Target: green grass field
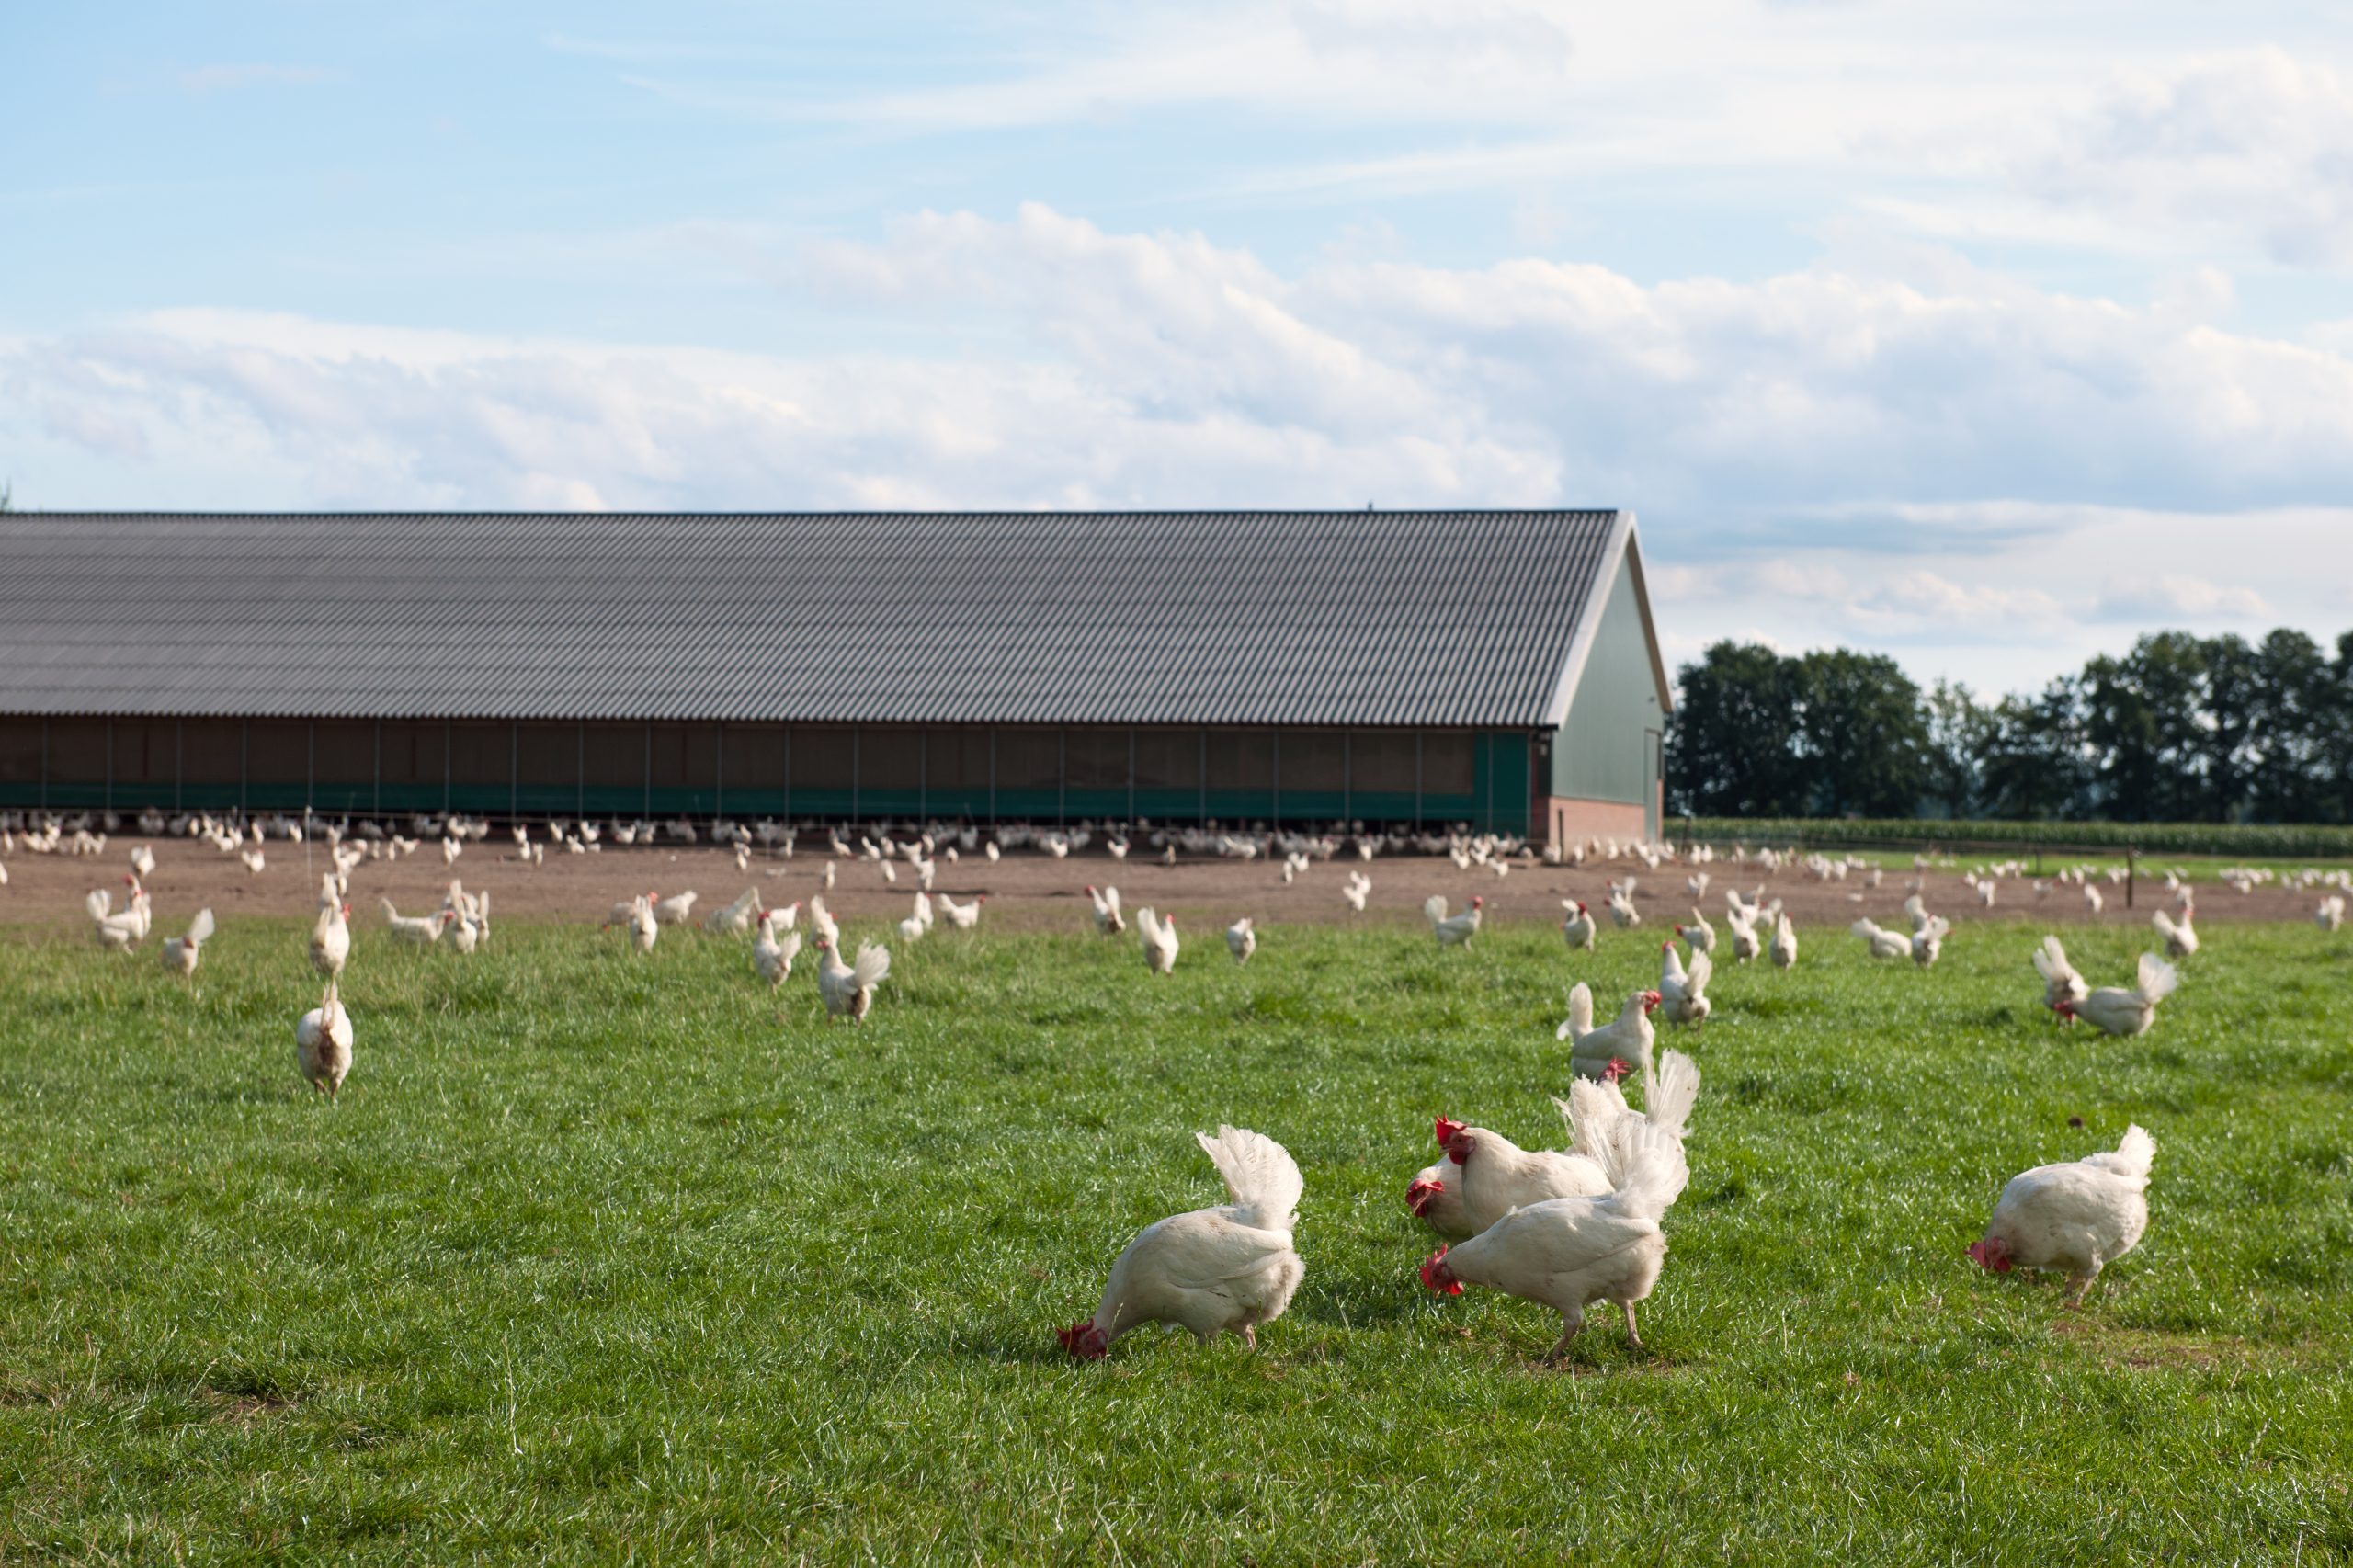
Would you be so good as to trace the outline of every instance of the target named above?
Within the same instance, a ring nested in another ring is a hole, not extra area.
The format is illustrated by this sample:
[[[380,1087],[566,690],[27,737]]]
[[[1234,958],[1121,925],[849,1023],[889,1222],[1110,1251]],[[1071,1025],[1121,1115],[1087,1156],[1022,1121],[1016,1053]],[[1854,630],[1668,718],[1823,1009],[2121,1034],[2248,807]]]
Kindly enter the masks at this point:
[[[942,934],[907,952],[863,1030],[824,1024],[805,968],[777,1000],[752,983],[743,946],[670,934],[646,960],[585,929],[504,926],[485,955],[415,954],[363,930],[346,984],[358,1058],[339,1108],[315,1101],[292,1070],[291,1024],[316,999],[293,925],[224,926],[198,992],[60,931],[0,934],[0,1560],[730,1560],[909,1562],[2324,1562],[2353,1558],[2353,940],[2296,926],[2216,926],[2146,1040],[2058,1032],[2040,1010],[2028,925],[1965,922],[1935,971],[1868,964],[1858,943],[1809,928],[1799,971],[1723,970],[1714,1023],[1684,1040],[1707,1074],[1665,1270],[1635,1357],[1602,1312],[1563,1371],[1535,1367],[1559,1324],[1538,1307],[1482,1292],[1443,1301],[1414,1283],[1430,1241],[1401,1202],[1441,1109],[1534,1142],[1558,1137],[1561,994],[1585,977],[1607,998],[1655,977],[1655,945],[1629,937],[1572,960],[1548,928],[1495,930],[1456,953],[1399,930],[1270,929],[1247,971],[1197,939],[1170,980],[1147,975],[1131,941]],[[1220,1198],[1190,1132],[1225,1119],[1278,1137],[1305,1168],[1303,1290],[1256,1352],[1142,1332],[1092,1366],[1064,1359],[1050,1332],[1092,1310],[1113,1255],[1142,1223]],[[2112,1144],[2132,1119],[2159,1141],[2149,1236],[2071,1313],[2056,1279],[1983,1276],[1962,1256],[2011,1173]],[[2145,932],[2070,933],[2095,984],[2123,976]]]

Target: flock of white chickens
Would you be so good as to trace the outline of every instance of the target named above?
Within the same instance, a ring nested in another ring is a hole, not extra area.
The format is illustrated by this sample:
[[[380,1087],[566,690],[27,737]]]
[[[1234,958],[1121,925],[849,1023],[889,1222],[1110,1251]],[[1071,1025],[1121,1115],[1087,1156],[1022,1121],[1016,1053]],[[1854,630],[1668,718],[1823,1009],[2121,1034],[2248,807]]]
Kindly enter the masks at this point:
[[[1553,1309],[1563,1324],[1549,1359],[1563,1355],[1596,1302],[1618,1306],[1631,1344],[1640,1346],[1634,1309],[1655,1287],[1667,1249],[1663,1222],[1690,1177],[1684,1141],[1699,1097],[1701,1073],[1687,1053],[1655,1050],[1654,1015],[1679,1028],[1705,1024],[1718,935],[1700,908],[1711,874],[1702,867],[1687,879],[1692,914],[1662,946],[1658,986],[1631,993],[1610,1021],[1597,1026],[1590,987],[1576,983],[1556,1037],[1569,1047],[1563,1150],[1523,1150],[1492,1129],[1438,1117],[1438,1157],[1408,1183],[1406,1205],[1442,1242],[1419,1268],[1422,1284],[1444,1294],[1480,1285]],[[1231,1332],[1255,1346],[1256,1327],[1280,1317],[1304,1274],[1293,1237],[1303,1177],[1284,1147],[1260,1132],[1223,1126],[1197,1137],[1224,1182],[1229,1202],[1166,1218],[1139,1233],[1117,1257],[1097,1311],[1057,1335],[1074,1356],[1101,1358],[1128,1331],[1153,1323],[1179,1325],[1204,1342]],[[2115,1151],[2029,1170],[2008,1182],[1971,1257],[1989,1271],[2051,1270],[2066,1276],[2070,1305],[2143,1234],[2154,1140],[2134,1124]],[[710,936],[751,935],[753,972],[772,990],[789,980],[808,928],[820,956],[815,986],[828,1017],[863,1022],[892,968],[889,949],[863,942],[849,961],[822,892],[771,909],[755,886],[698,923]],[[2200,942],[2189,885],[2176,876],[2178,912],[2156,911],[2152,923],[2166,951],[2143,954],[2131,986],[2091,987],[2050,935],[2030,954],[2052,1014],[2120,1036],[2144,1035]],[[339,843],[321,883],[307,953],[324,992],[296,1024],[297,1066],[305,1083],[333,1101],[352,1068],[355,1029],[338,991],[351,947],[349,874],[375,854]],[[897,880],[892,859],[906,862],[917,884],[900,937],[918,942],[939,922],[972,930],[986,902],[933,895],[934,837],[832,848]],[[475,952],[490,940],[490,897],[452,880],[437,912],[409,916],[381,900],[388,928],[403,942]],[[1789,913],[1759,887],[1723,894],[1732,959],[1793,968],[1799,949]],[[1927,910],[1915,877],[1897,927],[1858,917],[1849,929],[1873,957],[1934,966],[1953,923]],[[101,945],[129,950],[151,932],[153,852],[138,846],[121,907],[106,889],[89,893],[85,907]],[[603,921],[647,954],[665,928],[693,926],[697,894],[645,893],[615,903]],[[1133,918],[1148,970],[1171,974],[1180,953],[1176,919],[1146,905]],[[1458,913],[1434,895],[1422,911],[1439,948],[1472,943],[1486,917],[1483,895]],[[160,949],[165,967],[192,979],[216,924],[209,908]],[[1612,928],[1630,932],[1643,925],[1631,874],[1606,882],[1604,914]],[[1585,902],[1563,899],[1563,937],[1572,950],[1597,947],[1603,926]],[[1094,928],[1115,937],[1130,927],[1117,887],[1086,885]],[[1066,835],[1009,833],[978,848],[994,861],[1003,841],[1030,844],[1059,860],[1076,847]],[[1245,916],[1223,932],[1232,960],[1247,964],[1258,949],[1256,922]],[[1798,863],[1822,880],[1844,880],[1846,863],[1766,853],[1756,864]],[[1371,879],[1351,868],[1339,892],[1354,913],[1367,909]],[[1449,844],[1459,867],[1507,861],[1488,845]],[[2324,896],[2314,922],[2332,933],[2343,925],[2344,894]],[[1280,876],[1288,885],[1320,856],[1285,846]],[[1673,852],[1646,845],[1639,857],[1654,869]],[[1106,844],[1115,862],[1127,859],[1128,840],[1116,835]],[[1202,846],[1240,859],[1231,837]],[[1642,1085],[1642,1109],[1622,1092],[1629,1080]],[[839,872],[829,859],[819,881],[832,890]]]

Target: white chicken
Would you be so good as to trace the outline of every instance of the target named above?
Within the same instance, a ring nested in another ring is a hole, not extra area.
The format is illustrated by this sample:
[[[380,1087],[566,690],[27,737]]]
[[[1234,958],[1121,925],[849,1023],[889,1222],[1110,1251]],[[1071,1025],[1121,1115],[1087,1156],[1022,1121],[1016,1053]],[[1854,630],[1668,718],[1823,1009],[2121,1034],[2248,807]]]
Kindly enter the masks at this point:
[[[869,944],[860,946],[854,965],[842,962],[835,938],[821,936],[815,944],[820,956],[818,988],[830,1017],[848,1017],[854,1023],[861,1023],[870,1011],[875,987],[889,976],[891,955],[887,949]]]
[[[2330,894],[2321,900],[2313,916],[2315,924],[2325,932],[2334,934],[2343,926],[2346,914],[2346,898],[2340,894]]]
[[[1342,896],[1354,914],[1364,914],[1371,887],[1370,879],[1352,869],[1341,889]]]
[[[199,912],[185,936],[166,940],[158,951],[165,968],[176,970],[184,976],[192,977],[199,965],[202,944],[211,937],[216,926],[212,911],[208,908]]]
[[[1459,915],[1448,916],[1448,900],[1441,894],[1433,894],[1425,902],[1425,913],[1431,924],[1436,940],[1441,947],[1465,944],[1479,931],[1485,902],[1482,896],[1473,896],[1468,908]]]
[[[1645,1127],[1608,1147],[1604,1163],[1610,1177],[1610,1190],[1602,1196],[1556,1198],[1517,1210],[1466,1242],[1438,1250],[1419,1267],[1421,1282],[1435,1292],[1458,1295],[1465,1284],[1485,1286],[1559,1311],[1564,1328],[1545,1358],[1557,1361],[1584,1325],[1586,1308],[1597,1300],[1616,1302],[1624,1315],[1629,1345],[1641,1347],[1634,1309],[1654,1289],[1667,1248],[1660,1221],[1688,1182],[1688,1171],[1680,1139],[1661,1129]]]
[[[1692,912],[1692,923],[1688,925],[1678,924],[1673,928],[1677,937],[1686,942],[1697,952],[1711,953],[1715,950],[1717,938],[1715,930],[1699,908],[1695,907]]]
[[[1093,904],[1093,919],[1098,934],[1115,936],[1123,933],[1126,926],[1120,905],[1120,895],[1116,886],[1107,886],[1099,890],[1090,884],[1085,889]]]
[[[1455,1121],[1442,1116],[1435,1119],[1434,1133],[1444,1153],[1434,1178],[1426,1171],[1408,1190],[1408,1207],[1436,1226],[1426,1210],[1440,1193],[1451,1194],[1455,1200],[1447,1218],[1464,1235],[1482,1232],[1516,1208],[1554,1198],[1599,1194],[1610,1188],[1607,1174],[1599,1161],[1584,1153],[1522,1149],[1500,1132]]]
[[[1594,1004],[1589,985],[1581,982],[1568,993],[1568,1016],[1556,1031],[1556,1039],[1572,1044],[1572,1067],[1579,1078],[1613,1080],[1630,1072],[1650,1072],[1655,1034],[1648,1015],[1663,1001],[1658,991],[1639,991],[1630,994],[1618,1017],[1610,1024],[1597,1029],[1593,1026]]]
[[[1685,1136],[1702,1081],[1698,1067],[1688,1054],[1671,1050],[1662,1052],[1657,1072],[1644,1074],[1644,1108],[1639,1112],[1630,1108],[1619,1081],[1578,1079],[1571,1085],[1568,1099],[1554,1098],[1569,1133],[1573,1150],[1598,1161],[1606,1144],[1627,1138],[1634,1129],[1646,1126],[1660,1129],[1679,1139]]]
[[[1849,926],[1850,934],[1867,941],[1870,957],[1881,960],[1904,958],[1912,952],[1912,938],[1902,932],[1881,927],[1867,917],[1859,917]]]
[[[134,878],[123,879],[132,891],[124,908],[118,911],[110,909],[110,895],[104,890],[94,890],[85,900],[85,907],[93,921],[95,936],[100,946],[125,952],[144,939],[152,926],[152,908],[148,895]]]
[[[1583,902],[1564,899],[1561,901],[1565,913],[1562,926],[1564,941],[1570,949],[1592,949],[1597,947],[1598,925]]]
[[[2166,958],[2179,961],[2198,952],[2200,938],[2194,927],[2194,905],[2185,901],[2177,919],[2161,908],[2152,912],[2152,927],[2165,941]]]
[[[939,914],[952,928],[970,931],[977,926],[986,895],[976,895],[970,903],[959,905],[950,896],[943,893],[936,901]]]
[[[354,1032],[350,1017],[339,1002],[337,980],[327,979],[321,1006],[305,1013],[298,1022],[296,1032],[298,1070],[315,1091],[324,1093],[333,1103],[353,1062]]]
[[[657,922],[665,926],[683,926],[690,920],[692,908],[699,896],[695,891],[689,891],[656,901],[654,905],[654,915]]]
[[[1614,880],[1608,883],[1608,910],[1613,924],[1620,929],[1630,929],[1641,926],[1642,918],[1631,901],[1635,881],[1630,877],[1621,884]]]
[[[350,947],[349,905],[330,898],[323,902],[308,940],[308,957],[313,970],[330,980],[338,978],[347,961]]]
[[[1711,956],[1704,950],[1694,950],[1688,970],[1674,943],[1662,943],[1662,976],[1657,990],[1661,999],[1660,1006],[1668,1023],[1679,1026],[1703,1025],[1712,1009],[1704,989],[1711,977]]]
[[[915,895],[915,903],[912,914],[897,923],[897,929],[904,942],[918,941],[927,934],[934,921],[929,896],[919,890]]]
[[[2045,983],[2044,1006],[2063,1021],[2073,1022],[2072,1010],[2085,1000],[2088,993],[2087,985],[2067,957],[2060,939],[2054,935],[2047,935],[2032,955],[2033,965]]]
[[[1161,918],[1150,905],[1139,910],[1137,924],[1141,934],[1142,949],[1149,969],[1154,973],[1166,974],[1171,972],[1178,955],[1178,939],[1172,917]]]
[[[1141,1233],[1118,1255],[1098,1309],[1091,1318],[1057,1331],[1057,1339],[1071,1355],[1085,1359],[1101,1358],[1120,1335],[1146,1323],[1177,1324],[1203,1345],[1230,1331],[1256,1348],[1255,1328],[1282,1315],[1303,1276],[1303,1263],[1293,1247],[1296,1209],[1304,1188],[1299,1167],[1280,1144],[1256,1132],[1222,1125],[1216,1136],[1195,1134],[1224,1181],[1230,1203],[1162,1219]]]
[[[1756,958],[1761,950],[1755,925],[1755,916],[1735,910],[1728,913],[1727,923],[1731,935],[1731,949],[1736,963],[1745,963]]]
[[[703,920],[703,930],[711,936],[744,935],[752,929],[759,906],[759,895],[757,888],[748,888],[729,904],[712,912]]]
[[[2116,1151],[2099,1153],[2074,1162],[2039,1166],[2015,1176],[2006,1185],[1983,1239],[1968,1247],[1968,1256],[1989,1272],[2007,1273],[2018,1267],[2065,1272],[2069,1288],[2067,1305],[2079,1304],[2105,1266],[2132,1250],[2147,1225],[2146,1190],[2154,1153],[2154,1138],[2137,1123],[2128,1127]]]
[[[258,848],[239,850],[239,858],[250,875],[258,876],[267,869],[266,852]]]
[[[1785,911],[1776,916],[1775,932],[1770,949],[1771,960],[1776,967],[1785,971],[1793,967],[1798,956],[1797,939],[1791,920]]]
[[[779,937],[778,930],[778,911],[763,911],[760,916],[753,953],[754,968],[772,991],[788,979],[802,942],[801,935],[796,931],[788,931]]]
[[[840,938],[839,926],[821,896],[813,895],[808,902],[808,919],[811,931],[817,937],[838,945]]]
[[[640,954],[650,954],[656,944],[661,928],[654,903],[649,896],[632,901],[627,923],[632,944]]]
[[[2177,983],[2177,971],[2152,951],[2140,957],[2133,988],[2104,987],[2093,990],[2079,1001],[2063,1003],[2055,1009],[2063,1017],[2085,1019],[2112,1036],[2136,1036],[2145,1033],[2153,1024],[2158,1004],[2174,990]]]
[[[1237,964],[1245,964],[1255,952],[1256,944],[1253,920],[1245,916],[1227,928],[1224,934],[1229,950]]]
[[[429,946],[438,942],[454,917],[451,912],[445,909],[428,916],[406,917],[401,915],[389,898],[380,898],[390,928],[397,938],[419,946]]]
[[[134,875],[142,880],[153,877],[156,865],[156,860],[150,847],[144,845],[133,846],[129,858]]]
[[[2089,913],[2096,915],[2101,913],[2104,902],[2102,893],[2097,886],[2086,884],[2082,889],[2083,898]]]

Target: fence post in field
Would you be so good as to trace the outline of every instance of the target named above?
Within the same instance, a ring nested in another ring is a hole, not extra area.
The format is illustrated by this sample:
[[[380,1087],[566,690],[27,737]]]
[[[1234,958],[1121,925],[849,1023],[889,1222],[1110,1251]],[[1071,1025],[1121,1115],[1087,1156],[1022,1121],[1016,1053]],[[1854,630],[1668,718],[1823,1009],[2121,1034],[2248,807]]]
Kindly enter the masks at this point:
[[[2127,850],[2128,869],[2127,887],[2127,909],[2133,907],[2137,873],[2137,852],[2133,846],[2128,846]]]

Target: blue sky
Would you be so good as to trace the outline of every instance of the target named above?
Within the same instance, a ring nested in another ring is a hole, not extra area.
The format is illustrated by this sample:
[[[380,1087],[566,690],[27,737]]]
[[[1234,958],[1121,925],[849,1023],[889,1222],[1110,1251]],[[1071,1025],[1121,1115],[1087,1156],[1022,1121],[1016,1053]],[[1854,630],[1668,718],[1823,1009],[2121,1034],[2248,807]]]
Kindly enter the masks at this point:
[[[2353,29],[2327,5],[1698,0],[1647,7],[1491,0],[990,6],[279,6],[18,7],[0,29],[11,65],[0,181],[0,468],[20,505],[47,507],[1625,505],[1641,515],[1671,653],[1727,635],[1887,648],[1919,674],[2022,687],[2153,627],[2353,629]]]

